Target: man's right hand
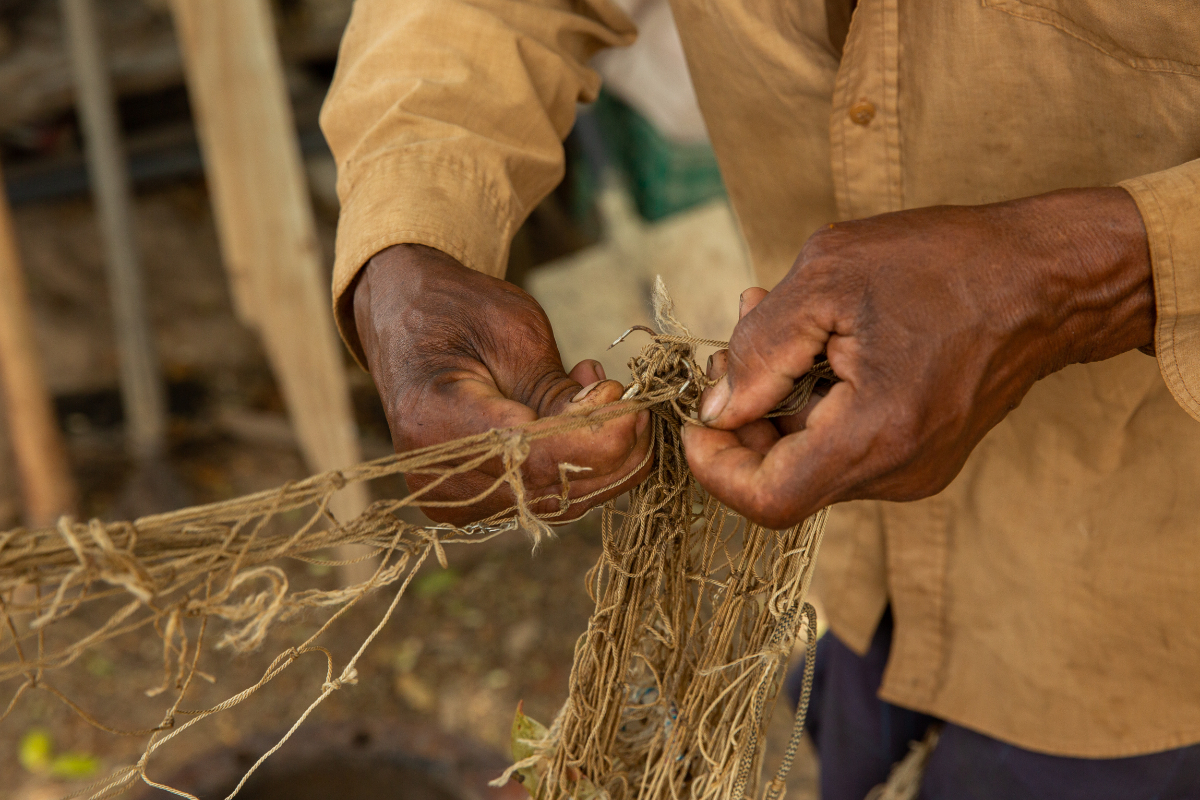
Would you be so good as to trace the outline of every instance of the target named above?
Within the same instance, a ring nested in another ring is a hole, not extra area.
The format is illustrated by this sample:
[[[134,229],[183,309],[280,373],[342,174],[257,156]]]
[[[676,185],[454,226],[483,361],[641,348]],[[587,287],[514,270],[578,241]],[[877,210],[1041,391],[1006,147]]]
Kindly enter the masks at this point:
[[[475,272],[440,251],[419,245],[395,245],[375,255],[363,269],[352,291],[354,319],[367,362],[383,403],[397,453],[560,414],[585,414],[599,406],[620,399],[624,386],[607,379],[599,362],[586,360],[565,372],[547,316],[534,299],[512,284]],[[590,507],[626,490],[648,472],[649,412],[645,410],[534,442],[522,470],[528,498],[543,498],[532,507],[536,513],[551,514],[560,510],[561,463],[587,469],[568,474],[571,500],[604,489],[596,496],[573,504],[559,519],[575,519]],[[434,520],[464,525],[512,506],[515,498],[507,485],[462,508],[431,506],[427,502],[466,502],[486,491],[503,471],[496,458],[475,470],[451,477],[420,499],[423,510]],[[434,480],[429,476],[407,475],[410,490],[417,491]]]

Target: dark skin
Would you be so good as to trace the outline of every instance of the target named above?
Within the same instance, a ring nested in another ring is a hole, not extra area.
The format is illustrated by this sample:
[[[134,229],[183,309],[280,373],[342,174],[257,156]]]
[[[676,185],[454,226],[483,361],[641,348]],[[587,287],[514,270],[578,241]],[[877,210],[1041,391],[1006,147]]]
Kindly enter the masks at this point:
[[[1136,205],[1122,189],[1069,190],[990,206],[923,208],[830,226],[810,239],[789,274],[770,294],[752,289],[743,296],[743,317],[733,333],[728,353],[713,361],[712,377],[723,377],[704,397],[700,416],[709,427],[688,426],[683,435],[689,463],[698,481],[722,501],[757,522],[777,529],[794,524],[826,505],[852,499],[915,500],[936,494],[951,482],[982,437],[1017,406],[1036,381],[1068,365],[1106,359],[1153,342],[1155,307],[1146,233]],[[840,381],[796,416],[776,425],[762,420],[824,351]]]
[[[564,414],[583,414],[621,397],[623,385],[606,379],[600,363],[586,359],[568,372],[563,367],[547,317],[532,297],[511,284],[470,270],[448,255],[421,245],[399,245],[380,252],[366,264],[353,290],[353,309],[357,332],[385,409],[397,452]],[[560,521],[578,517],[590,507],[624,491],[648,472],[649,415],[644,411],[534,442],[522,473],[530,496],[546,498],[533,505],[536,513],[559,513],[562,462],[583,468],[568,475],[570,499],[609,487],[590,501],[572,503]],[[495,459],[476,470],[449,479],[421,499],[436,502],[464,502],[485,492],[502,472],[502,465]],[[512,492],[506,486],[469,506],[454,508],[423,504],[422,509],[434,520],[465,524],[512,506]],[[407,475],[410,491],[429,485],[430,477]]]
[[[1152,343],[1155,314],[1148,246],[1140,215],[1130,196],[1120,189],[1070,190],[991,206],[923,208],[830,226],[811,237],[787,277],[771,292],[747,290],[729,350],[715,356],[709,374],[722,380],[706,393],[701,413],[708,427],[686,426],[683,439],[692,471],[707,490],[754,521],[777,528],[796,523],[825,505],[851,499],[913,500],[933,495],[950,483],[980,439],[1018,404],[1036,381],[1070,364],[1101,360]],[[354,315],[362,344],[385,406],[397,451],[563,413],[580,413],[620,397],[621,386],[588,360],[565,372],[544,314],[532,298],[509,284],[475,273],[437,250],[407,244],[383,251],[369,262],[353,292]],[[611,485],[603,495],[570,507],[571,518],[644,477],[648,417],[645,412],[536,443],[524,475],[541,496],[558,492],[560,461],[592,468],[571,481],[571,498]],[[840,381],[793,417],[762,420],[824,351]],[[443,485],[432,499],[462,501],[481,493],[500,471],[497,463]],[[436,519],[465,523],[510,505],[506,490],[464,509],[425,509]],[[598,381],[584,399],[572,402],[584,386]],[[557,510],[558,501],[542,501],[540,511]]]

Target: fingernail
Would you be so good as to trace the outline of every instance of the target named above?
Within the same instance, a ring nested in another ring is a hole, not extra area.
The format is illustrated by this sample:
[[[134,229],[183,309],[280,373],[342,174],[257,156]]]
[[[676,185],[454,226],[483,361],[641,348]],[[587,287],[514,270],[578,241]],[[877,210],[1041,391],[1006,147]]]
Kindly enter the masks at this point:
[[[706,375],[709,380],[715,381],[724,376],[728,369],[728,351],[724,350],[719,350],[710,356],[706,371]]]
[[[608,380],[603,365],[599,361],[593,360],[595,371],[598,376],[600,381]]]
[[[730,388],[727,378],[721,378],[714,386],[709,389],[701,407],[700,414],[701,421],[706,423],[711,422],[719,416],[728,403],[730,396]]]
[[[582,388],[572,399],[571,403],[578,403],[588,396],[598,385],[604,381],[596,381]]]
[[[744,296],[745,292],[744,292],[739,295],[739,321],[743,315],[743,311],[745,300]]]

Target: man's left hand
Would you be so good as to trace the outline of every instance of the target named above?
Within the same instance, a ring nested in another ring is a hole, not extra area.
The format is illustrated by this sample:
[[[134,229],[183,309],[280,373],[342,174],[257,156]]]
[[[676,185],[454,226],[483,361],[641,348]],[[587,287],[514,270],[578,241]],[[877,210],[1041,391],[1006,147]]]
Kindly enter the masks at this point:
[[[711,427],[685,426],[683,443],[697,480],[719,499],[756,522],[775,528],[793,525],[827,504],[852,499],[914,500],[935,494],[951,482],[981,438],[1018,404],[1036,381],[1071,363],[1101,360],[1152,342],[1155,313],[1149,253],[1142,219],[1131,197],[1120,188],[1071,190],[988,206],[923,208],[832,225],[811,237],[789,274],[770,295],[749,289],[727,353],[714,359],[714,372],[724,376],[704,397],[700,417]],[[840,381],[793,418],[763,420],[823,352]]]

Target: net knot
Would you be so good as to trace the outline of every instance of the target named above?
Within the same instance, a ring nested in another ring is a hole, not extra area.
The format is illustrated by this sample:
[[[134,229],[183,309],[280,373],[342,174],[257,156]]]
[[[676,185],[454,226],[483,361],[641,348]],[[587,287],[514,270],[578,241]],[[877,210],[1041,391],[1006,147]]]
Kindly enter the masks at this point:
[[[536,547],[544,538],[552,537],[553,533],[548,524],[536,515],[530,507],[530,503],[521,474],[521,467],[528,458],[531,450],[531,442],[527,432],[520,430],[510,429],[494,432],[502,447],[501,458],[504,469],[503,479],[510,487],[514,495],[515,517],[518,524],[532,536]],[[443,557],[439,551],[439,560]]]
[[[697,410],[702,391],[712,384],[696,360],[695,347],[699,345],[724,346],[724,342],[706,340],[693,337],[659,333],[641,326],[630,329],[648,333],[652,340],[629,363],[632,381],[623,398],[657,396],[673,405],[682,418],[689,418]]]
[[[355,668],[349,666],[340,677],[326,682],[322,686],[322,692],[330,692],[338,690],[344,685],[354,685],[358,683],[358,674]]]
[[[524,431],[511,429],[495,431],[503,447],[504,457],[519,465],[528,457],[530,450],[530,439]]]

